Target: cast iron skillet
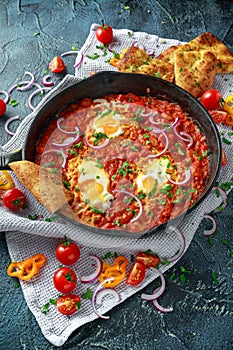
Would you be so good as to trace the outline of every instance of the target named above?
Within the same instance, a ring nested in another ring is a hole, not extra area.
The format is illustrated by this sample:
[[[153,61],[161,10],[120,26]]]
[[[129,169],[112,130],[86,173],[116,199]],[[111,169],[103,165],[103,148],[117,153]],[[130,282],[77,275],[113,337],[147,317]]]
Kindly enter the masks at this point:
[[[78,82],[66,88],[62,91],[54,95],[38,112],[32,123],[22,151],[22,158],[33,162],[35,155],[35,145],[41,134],[48,124],[51,119],[57,112],[68,104],[72,102],[80,100],[86,97],[96,98],[113,93],[126,93],[131,92],[135,94],[144,96],[148,95],[180,104],[185,112],[187,112],[194,121],[196,121],[206,138],[210,152],[210,157],[209,172],[205,187],[198,201],[180,216],[182,216],[194,209],[206,196],[210,191],[218,175],[221,165],[221,159],[222,151],[220,137],[218,131],[214,122],[209,114],[196,99],[184,90],[173,84],[161,79],[141,74],[110,72],[105,71],[96,74],[88,78]],[[114,230],[108,230],[90,227],[72,220],[70,220],[74,223],[94,232],[104,234],[138,238],[152,233],[160,229],[164,224],[145,232],[135,233],[129,233],[122,231]],[[64,217],[68,220],[71,219]]]

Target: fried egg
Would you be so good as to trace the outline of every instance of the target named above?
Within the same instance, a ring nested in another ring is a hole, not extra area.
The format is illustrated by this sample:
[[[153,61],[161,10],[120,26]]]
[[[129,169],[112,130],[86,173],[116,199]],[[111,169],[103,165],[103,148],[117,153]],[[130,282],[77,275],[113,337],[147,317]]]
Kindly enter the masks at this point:
[[[167,178],[167,174],[166,172],[170,162],[168,158],[163,158],[155,159],[157,158],[154,159],[149,161],[147,164],[138,175],[135,180],[137,187],[137,191],[140,192],[142,191],[143,193],[148,194],[155,192],[156,192],[157,188],[165,187],[163,186],[168,182]]]
[[[115,138],[124,134],[124,131],[129,128],[132,124],[132,121],[123,114],[127,112],[128,111],[123,109],[121,114],[120,109],[124,108],[120,105],[119,104],[119,108],[116,108],[117,105],[104,103],[104,108],[101,112],[93,121],[91,127],[93,133],[100,133],[100,132],[105,134],[110,138]],[[126,108],[126,106],[123,107]]]
[[[89,203],[96,208],[100,210],[104,210],[110,207],[110,203],[114,198],[112,194],[108,192],[109,184],[109,178],[107,174],[103,168],[101,168],[99,163],[93,160],[83,159],[81,163],[79,164],[78,169],[79,176],[78,179],[79,187],[81,194],[82,200]]]

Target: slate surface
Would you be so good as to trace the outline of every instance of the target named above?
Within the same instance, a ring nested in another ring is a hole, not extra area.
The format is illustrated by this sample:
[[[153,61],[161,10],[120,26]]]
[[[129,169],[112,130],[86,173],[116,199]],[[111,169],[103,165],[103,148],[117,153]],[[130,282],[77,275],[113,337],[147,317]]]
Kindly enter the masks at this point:
[[[178,350],[233,350],[232,330],[233,322],[233,283],[232,274],[233,196],[232,191],[229,196],[229,204],[223,212],[215,215],[218,225],[218,234],[213,240],[213,244],[203,236],[203,230],[207,224],[202,222],[187,252],[176,266],[165,274],[167,282],[167,290],[161,301],[165,305],[173,305],[175,312],[168,314],[160,314],[148,303],[141,302],[140,293],[135,295],[110,312],[110,321],[97,320],[78,329],[60,349],[65,350],[101,350],[105,349],[114,350],[136,349],[163,350],[173,349]],[[95,1],[35,0],[0,0],[0,89],[7,89],[20,79],[25,79],[24,72],[30,70],[35,74],[38,80],[44,73],[51,58],[75,46],[80,48],[85,41],[92,23],[108,22],[113,28],[127,28],[137,31],[143,31],[163,37],[188,41],[203,32],[210,31],[231,48],[233,43],[233,3],[226,0],[171,1],[167,0],[151,1],[142,0],[128,1],[99,0]],[[29,310],[25,302],[20,288],[16,288],[12,280],[5,275],[6,267],[10,261],[4,236],[1,232],[0,237],[1,271],[0,280],[0,350],[56,350],[43,336],[34,317]],[[20,102],[16,108],[9,107],[7,116],[19,114],[23,119],[30,111],[26,105],[25,95],[15,92],[14,98]],[[11,138],[2,130],[6,116],[0,119],[0,139],[2,144]],[[73,57],[68,57],[66,73],[73,74]],[[191,272],[185,272],[186,281],[181,283],[182,267]],[[150,285],[144,290],[148,293],[152,291],[154,285]],[[212,271],[218,278],[218,285],[213,281]],[[17,127],[16,123],[11,125],[12,130]],[[129,5],[130,11],[124,8]]]

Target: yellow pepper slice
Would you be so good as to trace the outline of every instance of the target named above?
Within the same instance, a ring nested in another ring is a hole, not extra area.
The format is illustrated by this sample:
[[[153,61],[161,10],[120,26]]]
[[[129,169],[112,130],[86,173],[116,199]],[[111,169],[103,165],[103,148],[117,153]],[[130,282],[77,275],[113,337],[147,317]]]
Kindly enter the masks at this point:
[[[113,288],[121,283],[126,277],[126,270],[128,262],[128,260],[123,256],[119,256],[114,260],[114,264],[112,265],[111,265],[106,262],[103,263],[102,271],[99,277],[100,282],[104,282],[105,279],[112,278],[113,276],[113,280],[108,282],[102,285],[106,288]]]
[[[14,186],[14,184],[13,180],[7,170],[0,170],[0,192],[1,190],[5,190],[9,189]]]
[[[224,104],[223,109],[230,114],[233,115],[233,94],[232,94],[228,96],[224,99]]]
[[[8,275],[12,277],[17,277],[22,280],[26,281],[31,279],[39,270],[45,263],[47,259],[46,258],[44,254],[37,254],[20,262],[11,262],[8,267],[7,272]]]

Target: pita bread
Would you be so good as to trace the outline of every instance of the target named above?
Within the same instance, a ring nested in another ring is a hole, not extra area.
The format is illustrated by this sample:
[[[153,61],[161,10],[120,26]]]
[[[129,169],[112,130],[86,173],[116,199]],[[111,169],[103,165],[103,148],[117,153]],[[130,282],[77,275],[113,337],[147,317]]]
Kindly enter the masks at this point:
[[[214,81],[216,73],[216,58],[211,52],[207,51],[192,51],[188,52],[180,50],[176,50],[175,55],[175,83],[179,86],[187,91],[197,98],[201,96],[203,92],[209,89],[212,85]]]
[[[207,33],[204,33],[192,40],[187,44],[183,45],[183,50],[190,51],[190,50],[194,51],[198,51],[207,50],[211,52],[215,55],[217,59],[216,63],[217,69],[216,73],[233,73],[233,55],[224,43],[211,33],[209,32],[205,32]]]
[[[71,201],[73,198],[73,194],[64,187],[62,183],[62,179],[57,175],[49,172],[45,169],[34,163],[26,160],[22,161],[17,161],[9,163],[9,166],[13,171],[23,185],[33,194],[35,198],[51,212],[54,213],[66,203]]]

